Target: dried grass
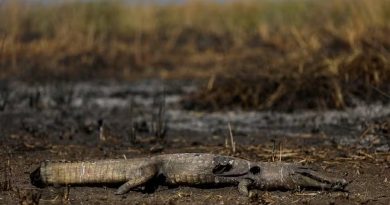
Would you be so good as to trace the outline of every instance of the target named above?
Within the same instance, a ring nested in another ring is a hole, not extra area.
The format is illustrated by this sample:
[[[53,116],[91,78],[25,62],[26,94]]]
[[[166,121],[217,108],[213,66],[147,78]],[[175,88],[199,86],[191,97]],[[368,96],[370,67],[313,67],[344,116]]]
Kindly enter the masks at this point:
[[[26,4],[16,0],[2,2],[0,9],[0,35],[5,37],[1,40],[0,70],[0,78],[18,78],[26,80],[47,79],[75,79],[108,78],[133,79],[145,76],[175,77],[200,77],[211,79],[206,87],[187,101],[188,108],[211,108],[220,109],[234,107],[265,109],[325,108],[341,108],[354,104],[350,101],[356,97],[361,100],[370,101],[384,98],[372,87],[389,94],[390,66],[390,42],[388,37],[390,33],[390,2],[385,0],[279,1],[228,1],[222,4],[208,1],[192,1],[182,4],[127,4],[122,1],[74,1],[48,5]]]

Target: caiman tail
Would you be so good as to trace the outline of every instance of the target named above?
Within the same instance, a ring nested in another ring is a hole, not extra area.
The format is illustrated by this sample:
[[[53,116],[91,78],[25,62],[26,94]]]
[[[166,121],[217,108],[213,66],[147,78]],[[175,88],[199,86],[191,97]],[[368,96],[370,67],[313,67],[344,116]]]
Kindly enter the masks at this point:
[[[31,183],[38,187],[43,187],[46,185],[56,185],[79,184],[107,183],[116,183],[128,181],[127,180],[128,171],[133,171],[125,168],[127,164],[125,160],[99,160],[101,161],[87,162],[42,162],[40,166],[35,171],[30,174]]]

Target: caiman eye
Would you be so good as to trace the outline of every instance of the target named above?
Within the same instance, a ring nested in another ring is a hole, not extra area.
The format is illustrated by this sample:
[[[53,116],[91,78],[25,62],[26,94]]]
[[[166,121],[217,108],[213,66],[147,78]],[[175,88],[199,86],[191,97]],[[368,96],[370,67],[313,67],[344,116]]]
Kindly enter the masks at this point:
[[[259,174],[261,170],[259,166],[255,166],[251,167],[249,171],[251,172],[249,173],[255,174],[253,175]]]

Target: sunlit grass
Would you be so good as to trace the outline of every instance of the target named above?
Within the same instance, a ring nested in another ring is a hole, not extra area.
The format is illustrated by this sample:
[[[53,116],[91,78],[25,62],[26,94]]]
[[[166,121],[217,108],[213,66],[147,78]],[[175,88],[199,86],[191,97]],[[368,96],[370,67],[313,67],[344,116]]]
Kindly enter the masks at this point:
[[[347,84],[353,80],[380,87],[390,80],[389,64],[390,4],[388,0],[331,0],[327,1],[305,0],[297,0],[229,1],[222,3],[207,1],[189,1],[183,4],[130,4],[123,1],[91,1],[87,2],[71,1],[59,4],[40,5],[36,4],[26,4],[16,0],[2,2],[0,9],[0,65],[2,70],[0,77],[18,76],[30,78],[32,76],[49,77],[117,77],[130,79],[140,75],[156,75],[165,77],[190,76],[199,76],[204,77],[229,75],[244,69],[272,80],[286,78],[305,79],[310,75],[335,79],[335,83],[325,83],[334,94],[337,103],[332,107],[343,107],[346,103],[344,90]],[[290,93],[288,89],[282,92]]]

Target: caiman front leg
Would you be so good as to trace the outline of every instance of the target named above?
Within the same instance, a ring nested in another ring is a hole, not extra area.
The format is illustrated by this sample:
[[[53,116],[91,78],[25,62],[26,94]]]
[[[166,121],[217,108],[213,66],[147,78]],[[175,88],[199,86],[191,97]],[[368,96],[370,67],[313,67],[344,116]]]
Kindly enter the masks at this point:
[[[246,196],[250,196],[251,195],[249,190],[248,189],[249,186],[252,186],[254,181],[250,179],[243,179],[239,182],[238,187],[238,191],[242,194]]]
[[[147,182],[157,175],[157,168],[154,166],[147,166],[143,167],[134,172],[130,172],[131,176],[129,176],[129,180],[118,188],[115,194],[120,195],[120,194],[124,194],[130,191],[130,189],[131,189],[146,183]]]

